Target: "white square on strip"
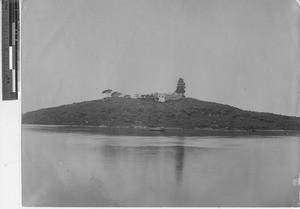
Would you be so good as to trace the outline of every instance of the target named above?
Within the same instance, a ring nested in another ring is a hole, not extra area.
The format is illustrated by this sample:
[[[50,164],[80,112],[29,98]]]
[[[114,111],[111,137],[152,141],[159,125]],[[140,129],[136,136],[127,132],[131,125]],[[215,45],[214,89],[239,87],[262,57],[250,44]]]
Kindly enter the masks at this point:
[[[16,77],[15,73],[16,73],[14,68],[13,70],[12,68],[12,92],[16,92]]]
[[[9,46],[9,69],[13,69],[13,47],[11,46]]]

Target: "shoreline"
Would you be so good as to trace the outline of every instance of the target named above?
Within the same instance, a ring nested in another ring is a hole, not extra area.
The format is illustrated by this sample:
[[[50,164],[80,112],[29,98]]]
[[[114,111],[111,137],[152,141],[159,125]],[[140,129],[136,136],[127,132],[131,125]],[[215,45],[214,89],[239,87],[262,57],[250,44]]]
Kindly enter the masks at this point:
[[[290,130],[270,129],[255,129],[251,130],[235,129],[223,129],[203,128],[189,128],[169,127],[156,127],[157,128],[161,128],[166,131],[170,130],[174,130],[181,131],[179,130],[186,131],[207,131],[218,132],[222,131],[227,132],[239,132],[248,133],[265,132],[273,132],[271,133],[278,132],[282,133],[287,132],[300,133],[300,130]],[[88,128],[109,129],[123,129],[142,130],[148,130],[155,127],[142,126],[108,126],[80,125],[65,125],[45,124],[29,124],[23,123],[20,125],[25,126],[31,126],[50,127],[54,127],[75,128]]]

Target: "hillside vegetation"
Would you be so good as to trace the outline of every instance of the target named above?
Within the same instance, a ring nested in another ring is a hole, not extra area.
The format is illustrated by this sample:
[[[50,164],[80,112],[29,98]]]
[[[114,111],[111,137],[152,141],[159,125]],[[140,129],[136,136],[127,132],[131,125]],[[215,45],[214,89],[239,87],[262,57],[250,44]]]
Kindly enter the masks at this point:
[[[226,129],[255,130],[300,130],[300,118],[273,114],[269,113],[262,113],[243,110],[227,105],[203,101],[191,98],[185,98],[175,101],[170,101],[163,103],[138,99],[122,98],[107,98],[99,100],[89,101],[43,109],[27,113],[22,116],[22,122],[28,124],[71,125],[94,126],[107,126],[111,127],[120,126],[134,127],[138,126],[153,127],[186,128],[188,129],[199,128]]]

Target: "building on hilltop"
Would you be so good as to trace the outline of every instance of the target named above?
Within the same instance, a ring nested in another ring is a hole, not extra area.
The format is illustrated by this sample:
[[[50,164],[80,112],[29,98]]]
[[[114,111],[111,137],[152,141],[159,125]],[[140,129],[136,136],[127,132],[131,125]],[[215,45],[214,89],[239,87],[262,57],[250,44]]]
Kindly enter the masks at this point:
[[[165,102],[166,100],[166,95],[164,94],[158,93],[157,97],[158,95],[157,99],[158,97],[157,101],[161,102]]]
[[[183,94],[182,93],[178,93],[174,92],[170,94],[164,93],[159,93],[158,92],[150,94],[155,97],[153,98],[156,98],[156,101],[161,102],[172,101],[181,99],[183,96]]]
[[[165,102],[166,100],[165,101],[166,94],[162,93],[154,92],[156,93],[152,93],[151,95],[154,99],[155,98],[156,101],[161,102]]]

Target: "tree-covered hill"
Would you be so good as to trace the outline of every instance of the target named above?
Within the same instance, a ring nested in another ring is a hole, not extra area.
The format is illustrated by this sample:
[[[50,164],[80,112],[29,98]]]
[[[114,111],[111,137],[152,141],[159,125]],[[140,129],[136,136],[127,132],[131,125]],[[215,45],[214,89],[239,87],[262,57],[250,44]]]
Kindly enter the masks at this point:
[[[185,128],[191,129],[196,128],[229,129],[252,130],[300,130],[300,118],[273,114],[269,113],[262,113],[242,110],[231,106],[210,102],[202,101],[191,98],[185,98],[175,101],[170,101],[162,103],[147,100],[116,97],[77,103],[55,107],[42,109],[24,114],[22,117],[22,122],[28,124],[70,125],[95,126],[126,126],[133,127],[137,126],[156,127]]]

